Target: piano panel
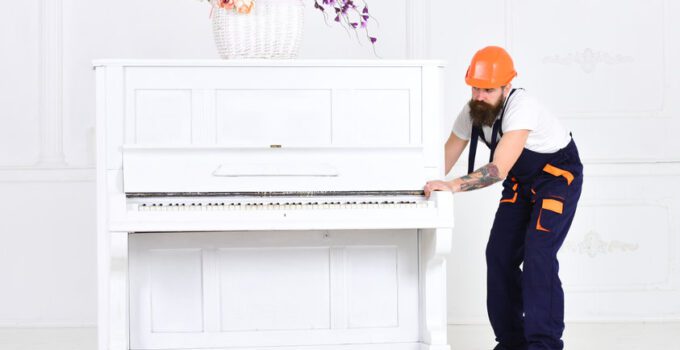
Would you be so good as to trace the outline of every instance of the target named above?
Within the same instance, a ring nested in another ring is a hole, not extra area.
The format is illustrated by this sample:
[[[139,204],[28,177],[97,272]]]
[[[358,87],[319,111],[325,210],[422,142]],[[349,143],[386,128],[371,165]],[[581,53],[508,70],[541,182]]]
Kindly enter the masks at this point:
[[[125,129],[108,127],[108,168],[121,168],[120,155],[117,150],[122,139],[126,145],[252,145],[257,144],[312,145],[345,144],[360,145],[421,144],[423,127],[421,118],[422,94],[423,85],[421,67],[416,66],[326,67],[270,67],[248,66],[226,67],[213,66],[203,67],[181,66],[154,66],[109,67],[108,87],[116,100],[109,113],[113,119],[125,119]],[[231,117],[245,113],[255,119]],[[137,139],[135,133],[135,127],[140,127]],[[141,94],[142,100],[136,98]]]
[[[418,115],[412,116],[409,107],[412,102],[409,90],[395,90],[381,89],[372,90],[360,89],[348,90],[342,89],[333,91],[333,143],[343,145],[408,145],[410,141],[410,118],[418,118]]]
[[[317,329],[330,329],[329,270],[329,247],[292,247],[270,248],[262,248],[220,249],[219,253],[221,327],[221,331]]]
[[[416,230],[352,230],[308,231],[269,231],[189,233],[148,233],[131,235],[129,266],[131,276],[130,291],[131,349],[182,348],[212,348],[217,344],[228,344],[232,347],[255,347],[324,344],[364,344],[387,338],[394,342],[416,342],[419,338],[418,309],[418,251]],[[191,320],[176,320],[178,313],[188,315]],[[166,315],[171,320],[161,320]]]
[[[346,272],[348,300],[348,328],[397,327],[399,323],[398,316],[398,296],[399,292],[397,268],[398,250],[395,246],[379,247],[362,246],[364,247],[351,247],[346,249],[347,259],[347,268]]]
[[[152,332],[156,333],[173,332],[203,332],[202,277],[202,253],[200,249],[159,249],[150,251],[149,274],[151,278],[149,307],[151,316],[150,320]]]
[[[268,90],[216,90],[216,124],[213,128],[216,132],[217,144],[224,146],[258,146],[275,144],[288,146],[307,145],[329,145],[331,141],[331,95],[329,90]]]
[[[178,145],[191,143],[192,103],[191,90],[176,90],[135,90],[135,113],[134,124],[130,124],[128,128],[134,126],[134,131],[130,131],[134,136],[135,144],[157,144]]]

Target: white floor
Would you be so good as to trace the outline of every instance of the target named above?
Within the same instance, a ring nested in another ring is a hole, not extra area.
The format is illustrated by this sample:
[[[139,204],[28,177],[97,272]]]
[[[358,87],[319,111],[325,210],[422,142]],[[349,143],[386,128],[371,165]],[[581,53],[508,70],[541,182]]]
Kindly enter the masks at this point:
[[[641,323],[593,324],[568,324],[564,337],[566,350],[680,350],[680,323]],[[96,344],[96,334],[94,328],[28,329],[6,328],[0,330],[0,350],[95,350]],[[449,340],[452,350],[489,350],[493,348],[493,334],[488,326],[457,326],[449,326]]]
[[[608,324],[578,323],[567,324],[563,338],[565,345],[565,350],[680,350],[680,323],[612,323]],[[449,341],[452,350],[491,350],[495,344],[492,329],[488,326],[461,326],[449,326]]]

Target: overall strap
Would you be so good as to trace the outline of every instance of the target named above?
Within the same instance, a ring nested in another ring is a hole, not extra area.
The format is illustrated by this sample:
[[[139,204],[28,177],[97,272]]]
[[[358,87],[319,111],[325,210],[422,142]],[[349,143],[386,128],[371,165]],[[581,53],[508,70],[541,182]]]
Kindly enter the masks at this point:
[[[498,143],[497,138],[498,134],[502,137],[503,133],[501,128],[502,124],[502,120],[506,111],[507,106],[512,96],[518,89],[512,89],[508,96],[508,98],[506,99],[499,118],[494,122],[492,130],[492,138],[490,146],[489,145],[490,151],[490,155],[489,164],[493,161],[495,150]]]
[[[468,159],[468,175],[474,171],[474,165],[477,146],[478,141],[479,137],[484,135],[483,134],[480,127],[473,126],[470,141]]]

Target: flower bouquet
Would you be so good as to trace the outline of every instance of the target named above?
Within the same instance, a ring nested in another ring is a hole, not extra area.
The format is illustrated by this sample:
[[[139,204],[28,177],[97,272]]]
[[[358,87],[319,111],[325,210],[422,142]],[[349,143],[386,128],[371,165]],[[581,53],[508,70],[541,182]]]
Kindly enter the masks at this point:
[[[215,40],[220,56],[224,58],[294,58],[298,51],[302,32],[304,12],[304,0],[208,0],[212,4],[211,15]],[[370,20],[376,21],[369,12],[367,4],[362,0],[362,4],[358,6],[355,0],[314,0],[314,8],[323,14],[325,22],[330,25],[330,18],[341,25],[349,34],[354,33],[358,40],[360,32],[364,34],[375,52],[375,44],[378,38],[369,32],[368,25]]]

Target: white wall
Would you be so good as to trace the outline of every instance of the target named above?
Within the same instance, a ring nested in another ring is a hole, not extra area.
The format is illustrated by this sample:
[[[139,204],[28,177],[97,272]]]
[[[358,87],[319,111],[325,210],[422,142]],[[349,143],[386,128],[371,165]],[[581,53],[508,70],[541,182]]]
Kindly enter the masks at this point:
[[[680,71],[672,63],[679,60],[679,25],[670,19],[680,12],[680,5],[670,0],[530,1],[489,0],[469,2],[435,0],[425,1],[368,0],[373,14],[380,20],[378,54],[384,58],[433,57],[447,60],[447,128],[470,93],[461,79],[473,51],[487,44],[503,44],[514,55],[520,75],[515,84],[526,87],[556,111],[574,133],[586,165],[586,179],[581,208],[561,255],[566,296],[568,320],[599,320],[680,319],[679,190],[673,186],[680,176],[680,149],[669,140],[680,124],[671,96],[677,96]],[[0,199],[0,270],[4,286],[0,290],[0,325],[93,326],[96,320],[94,214],[94,81],[90,63],[94,58],[216,58],[206,4],[191,0],[106,1],[58,0],[31,0],[5,3],[0,14]],[[485,322],[484,247],[498,197],[498,186],[456,196],[457,230],[449,266],[449,322]],[[308,0],[300,58],[375,58],[365,42],[361,47],[338,26],[327,26]],[[463,173],[464,163],[453,171]]]
[[[680,191],[675,184],[680,180],[680,149],[672,139],[680,124],[680,107],[672,102],[679,92],[680,70],[674,62],[678,62],[680,25],[672,19],[680,12],[679,3],[665,0],[643,1],[544,1],[485,0],[472,2],[432,1],[429,22],[431,26],[430,55],[449,59],[447,94],[451,97],[447,106],[448,116],[453,119],[470,94],[462,79],[469,60],[478,48],[492,44],[505,46],[514,57],[519,75],[513,85],[524,87],[550,107],[573,132],[585,166],[584,190],[575,221],[560,254],[561,274],[566,295],[566,317],[568,321],[680,320]],[[491,188],[456,196],[457,223],[453,250],[449,263],[449,323],[486,322],[484,250],[499,194],[500,185]],[[462,163],[453,172],[461,175],[466,168]]]

